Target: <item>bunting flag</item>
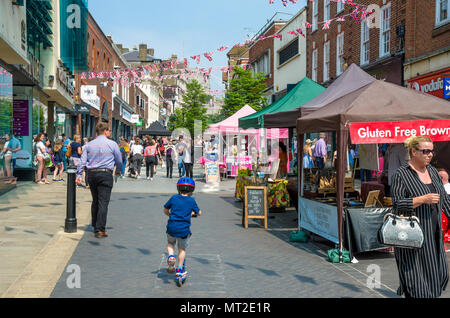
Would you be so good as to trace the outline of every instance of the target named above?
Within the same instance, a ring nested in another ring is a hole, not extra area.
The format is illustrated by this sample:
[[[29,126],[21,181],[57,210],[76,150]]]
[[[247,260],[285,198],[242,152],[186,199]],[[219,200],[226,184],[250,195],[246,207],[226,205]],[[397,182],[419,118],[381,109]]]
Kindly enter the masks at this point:
[[[327,20],[329,21],[326,21],[322,28],[322,30],[325,30],[330,28],[330,25],[332,20]]]
[[[301,29],[297,29],[297,33],[303,37],[306,38],[305,34],[303,33]]]
[[[220,52],[221,52],[226,50],[230,47],[226,46],[223,46],[218,49],[216,50]]]

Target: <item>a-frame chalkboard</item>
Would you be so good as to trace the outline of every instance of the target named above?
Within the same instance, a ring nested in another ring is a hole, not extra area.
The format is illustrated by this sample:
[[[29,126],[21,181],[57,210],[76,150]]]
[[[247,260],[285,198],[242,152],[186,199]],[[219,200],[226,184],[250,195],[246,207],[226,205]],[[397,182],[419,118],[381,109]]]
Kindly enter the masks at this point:
[[[267,187],[261,186],[249,186],[245,188],[245,195],[243,217],[243,225],[247,230],[248,226],[248,219],[261,219],[261,226],[264,226],[265,229],[267,229]]]

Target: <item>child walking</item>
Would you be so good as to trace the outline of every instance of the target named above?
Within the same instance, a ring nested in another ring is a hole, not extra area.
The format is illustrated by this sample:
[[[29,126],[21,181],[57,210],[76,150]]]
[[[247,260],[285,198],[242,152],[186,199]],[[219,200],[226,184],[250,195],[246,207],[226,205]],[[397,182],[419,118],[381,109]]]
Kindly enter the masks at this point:
[[[186,250],[188,246],[189,240],[192,234],[190,230],[191,220],[191,216],[196,217],[201,215],[202,213],[192,195],[195,189],[195,183],[193,179],[186,177],[182,177],[177,184],[178,195],[173,195],[164,206],[164,212],[169,218],[167,226],[167,235],[168,241],[167,248],[169,256],[167,261],[168,265],[167,272],[172,273],[176,272],[177,282],[180,286],[185,281],[187,274],[185,266]],[[178,247],[178,267],[175,269],[176,260],[174,255],[175,243]]]
[[[55,168],[53,176],[53,181],[55,181],[64,182],[63,177],[64,166],[63,163],[64,159],[63,144],[61,140],[57,140],[54,149],[53,148],[54,158]],[[57,179],[57,176],[59,176],[59,179]]]

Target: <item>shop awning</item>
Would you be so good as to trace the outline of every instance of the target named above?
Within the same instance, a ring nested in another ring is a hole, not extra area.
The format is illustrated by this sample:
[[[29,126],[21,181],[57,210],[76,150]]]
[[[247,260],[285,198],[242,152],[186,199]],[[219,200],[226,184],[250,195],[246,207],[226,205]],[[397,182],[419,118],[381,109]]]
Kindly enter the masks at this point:
[[[363,87],[375,81],[376,79],[365,72],[355,64],[353,64],[342,74],[325,90],[319,95],[301,106],[289,111],[285,111],[272,114],[264,114],[264,122],[265,128],[270,128],[295,127],[297,119],[317,110],[331,102],[339,98]]]
[[[310,79],[306,77],[299,82],[296,86],[283,97],[264,109],[254,114],[239,119],[239,127],[242,129],[257,128],[255,129],[266,128],[264,120],[264,114],[275,114],[281,112],[289,111],[300,107],[322,93],[326,89]]]

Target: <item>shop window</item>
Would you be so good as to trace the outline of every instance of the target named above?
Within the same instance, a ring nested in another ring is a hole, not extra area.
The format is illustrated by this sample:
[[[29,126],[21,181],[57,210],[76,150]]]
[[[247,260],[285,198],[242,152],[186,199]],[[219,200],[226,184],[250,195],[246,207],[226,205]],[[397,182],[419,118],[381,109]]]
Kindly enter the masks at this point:
[[[4,143],[5,134],[9,134],[12,130],[12,120],[13,112],[12,114],[13,100],[13,86],[12,75],[1,67],[0,68],[0,144]]]

